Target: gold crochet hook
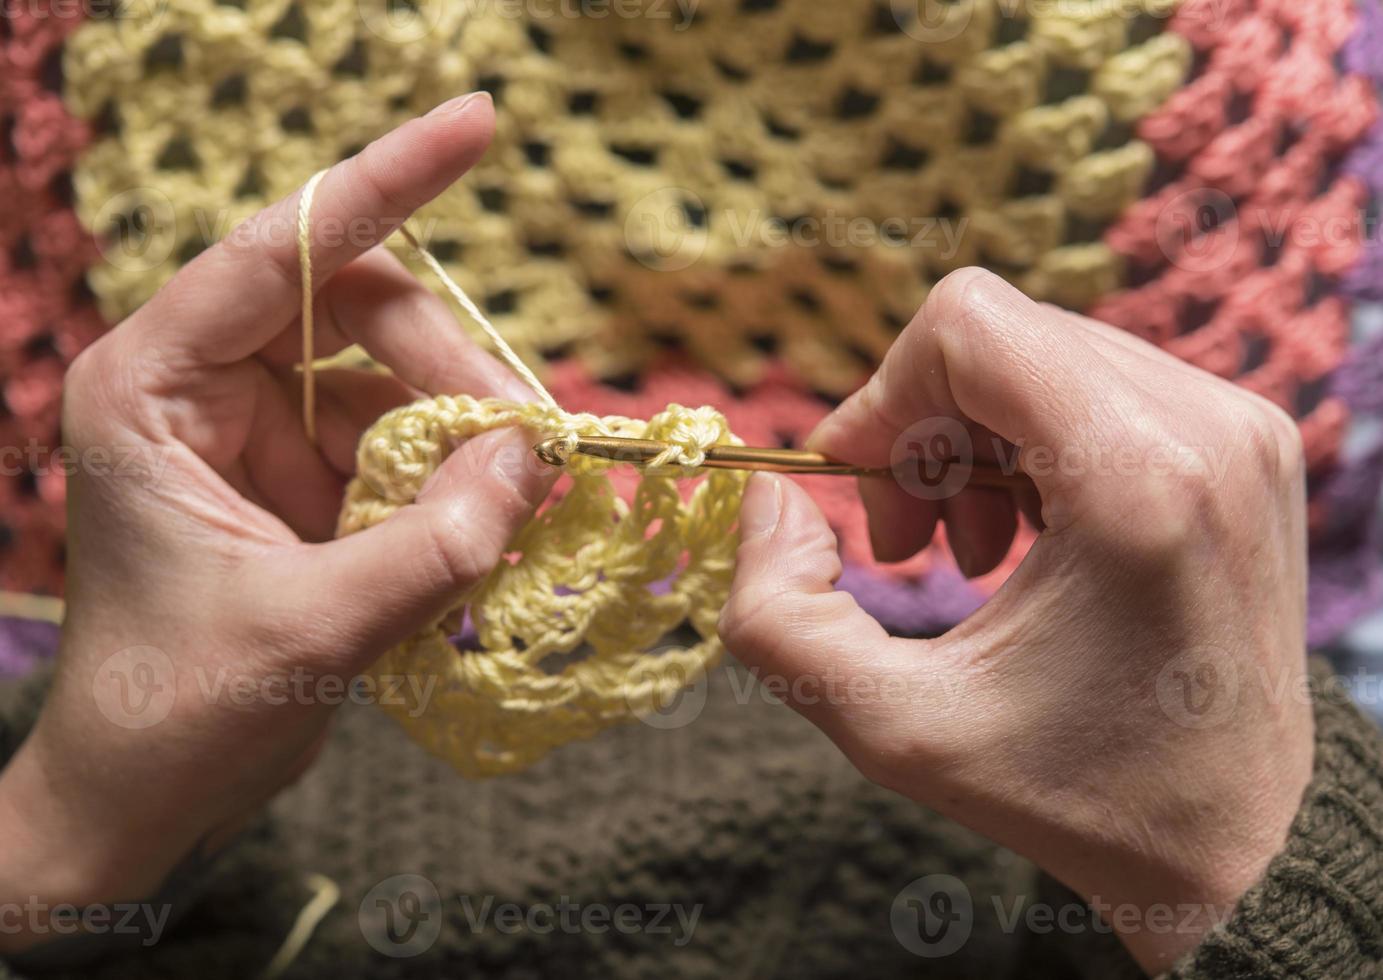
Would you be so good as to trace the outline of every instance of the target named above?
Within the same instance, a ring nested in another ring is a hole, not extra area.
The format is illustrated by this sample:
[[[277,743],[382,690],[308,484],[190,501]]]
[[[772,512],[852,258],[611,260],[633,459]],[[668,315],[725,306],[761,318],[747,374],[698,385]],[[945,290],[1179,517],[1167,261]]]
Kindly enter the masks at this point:
[[[722,445],[707,448],[703,467],[717,469],[733,469],[809,475],[870,476],[893,476],[891,469],[861,467],[831,459],[821,454],[803,450]],[[539,458],[552,466],[564,466],[574,454],[638,466],[646,465],[667,452],[670,447],[661,441],[613,437],[579,437],[571,449],[562,438],[549,439],[536,445],[533,450]],[[1030,478],[1021,472],[1009,472],[994,464],[949,459],[929,461],[942,466],[969,465],[967,484],[1002,489],[1020,489],[1033,487]]]

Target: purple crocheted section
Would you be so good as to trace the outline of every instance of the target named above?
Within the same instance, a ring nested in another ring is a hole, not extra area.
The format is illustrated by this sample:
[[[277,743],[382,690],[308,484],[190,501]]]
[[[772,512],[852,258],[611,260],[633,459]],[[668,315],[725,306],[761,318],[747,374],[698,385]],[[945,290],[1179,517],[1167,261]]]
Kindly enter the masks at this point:
[[[1364,252],[1357,264],[1345,277],[1343,287],[1344,293],[1358,300],[1379,302],[1383,300],[1383,216],[1379,210],[1379,203],[1383,198],[1383,119],[1371,129],[1366,139],[1345,162],[1345,171],[1360,180],[1372,190],[1373,206],[1366,215]]]
[[[1342,50],[1342,63],[1346,72],[1359,74],[1383,84],[1383,4],[1376,0],[1359,0],[1357,7],[1360,19],[1354,35],[1347,41]]]
[[[1383,443],[1363,458],[1340,470],[1320,493],[1330,515],[1330,527],[1312,550],[1311,563],[1309,642],[1317,646],[1334,641],[1355,622],[1383,606],[1383,564],[1379,564],[1383,548],[1383,534],[1377,518],[1379,496],[1383,486]]]
[[[46,622],[6,617],[0,617],[0,677],[17,676],[24,673],[35,664],[54,655],[58,647],[59,627]]]
[[[1383,489],[1383,335],[1358,338],[1351,355],[1330,380],[1331,393],[1348,404],[1354,421],[1353,438],[1347,441],[1341,465],[1318,491],[1316,501],[1326,516],[1327,526],[1316,536],[1311,555],[1309,639],[1315,646],[1333,641],[1359,619],[1383,606],[1383,528],[1379,521],[1379,502]],[[1383,200],[1383,123],[1381,119],[1344,162],[1344,170],[1371,189],[1372,202],[1367,214],[1364,254],[1342,283],[1343,292],[1361,304],[1356,315],[1360,325],[1378,309],[1372,305],[1383,301],[1383,233],[1380,229],[1379,203]],[[1345,70],[1371,78],[1383,88],[1383,4],[1376,0],[1359,0],[1360,26],[1342,53]]]
[[[1383,330],[1356,344],[1348,360],[1331,379],[1331,393],[1346,402],[1355,421],[1353,437],[1345,443],[1343,463],[1318,491],[1317,500],[1326,516],[1327,525],[1318,535],[1312,551],[1309,637],[1314,645],[1333,641],[1358,619],[1383,606],[1383,528],[1379,521],[1379,503],[1383,490]],[[1361,329],[1365,320],[1383,320],[1383,310],[1374,304],[1362,304],[1355,315]]]
[[[1332,394],[1344,400],[1354,416],[1383,417],[1383,330],[1377,336],[1357,345],[1346,362],[1332,379],[1331,388]]]
[[[1362,300],[1383,301],[1383,232],[1378,204],[1383,198],[1383,120],[1380,120],[1345,162],[1344,171],[1365,183],[1373,192],[1374,206],[1369,213],[1364,254],[1357,265],[1346,278],[1344,288],[1347,294]],[[1376,0],[1359,0],[1360,27],[1342,51],[1345,70],[1373,79],[1379,86],[1383,86],[1383,4]]]
[[[897,635],[936,635],[950,628],[974,612],[984,601],[984,596],[956,570],[939,566],[918,583],[907,583],[879,576],[862,567],[847,565],[839,582],[839,587],[854,595],[860,606]]]

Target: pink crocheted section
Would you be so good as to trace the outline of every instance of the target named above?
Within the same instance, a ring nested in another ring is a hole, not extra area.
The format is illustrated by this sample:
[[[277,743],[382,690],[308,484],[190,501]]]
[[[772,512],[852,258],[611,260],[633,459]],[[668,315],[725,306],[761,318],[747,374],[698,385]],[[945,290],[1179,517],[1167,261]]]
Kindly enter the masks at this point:
[[[95,245],[80,227],[71,207],[70,169],[87,139],[86,127],[67,115],[60,98],[61,48],[65,36],[79,25],[78,5],[38,1],[8,5],[0,31],[0,202],[0,372],[0,555],[0,588],[53,593],[61,592],[64,516],[64,478],[51,464],[51,454],[58,444],[61,383],[66,364],[105,329],[85,291],[83,275],[96,256]]]
[[[1349,415],[1343,400],[1324,394],[1326,377],[1345,359],[1349,343],[1349,304],[1337,294],[1341,279],[1361,258],[1366,184],[1339,171],[1342,158],[1362,139],[1379,112],[1371,81],[1357,74],[1341,75],[1335,60],[1358,23],[1353,0],[1187,0],[1170,25],[1195,47],[1201,68],[1187,85],[1140,125],[1139,134],[1157,152],[1159,168],[1150,196],[1129,210],[1105,238],[1128,261],[1130,288],[1101,300],[1088,312],[1162,346],[1186,360],[1266,396],[1299,418],[1311,468],[1317,472],[1334,461]]]

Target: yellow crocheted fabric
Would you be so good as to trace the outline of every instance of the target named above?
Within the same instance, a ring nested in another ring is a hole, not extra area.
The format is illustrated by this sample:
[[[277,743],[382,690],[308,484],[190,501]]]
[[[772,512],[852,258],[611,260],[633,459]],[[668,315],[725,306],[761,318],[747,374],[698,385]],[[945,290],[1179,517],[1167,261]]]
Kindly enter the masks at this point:
[[[1154,156],[1132,131],[1184,81],[1191,61],[1186,40],[1161,28],[1176,0],[1121,4],[1090,0],[1027,4],[980,0],[920,4],[895,0],[707,0],[690,5],[651,0],[618,6],[639,16],[583,16],[580,5],[368,0],[164,0],[142,17],[92,19],[66,47],[67,100],[77,116],[97,121],[100,133],[77,168],[78,212],[100,234],[138,234],[137,247],[111,249],[91,282],[108,317],[128,314],[182,263],[249,213],[408,117],[474,87],[496,92],[500,126],[494,147],[468,179],[423,212],[417,228],[454,277],[484,304],[521,353],[574,353],[599,377],[638,371],[669,336],[735,385],[758,380],[771,348],[817,391],[841,395],[859,382],[938,276],[963,264],[984,264],[1036,296],[1078,308],[1124,284],[1123,264],[1100,235],[1143,190]]]
[[[610,485],[607,462],[577,457],[567,467],[571,486],[520,533],[501,565],[436,624],[385,655],[373,669],[378,675],[413,675],[438,682],[425,705],[399,704],[389,709],[416,740],[469,776],[488,776],[522,769],[556,746],[596,734],[608,726],[663,708],[688,682],[696,680],[723,651],[714,627],[732,578],[738,536],[735,530],[745,473],[712,470],[684,499],[681,477],[693,473],[708,447],[734,441],[718,412],[674,406],[649,421],[572,415],[536,404],[521,405],[462,397],[442,397],[399,408],[383,417],[364,437],[338,529],[342,535],[376,524],[411,501],[456,443],[493,428],[522,425],[546,436],[597,435],[655,439],[671,446],[666,458],[644,474],[629,504]],[[450,637],[461,632],[466,611],[480,649],[459,652]],[[700,637],[690,648],[669,641],[670,634],[686,625]]]

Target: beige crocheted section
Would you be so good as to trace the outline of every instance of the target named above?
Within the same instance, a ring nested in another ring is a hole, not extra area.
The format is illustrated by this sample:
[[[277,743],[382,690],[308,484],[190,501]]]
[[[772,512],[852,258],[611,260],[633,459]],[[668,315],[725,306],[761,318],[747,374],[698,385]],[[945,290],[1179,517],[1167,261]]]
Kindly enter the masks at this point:
[[[102,132],[77,169],[78,209],[87,225],[112,242],[91,282],[108,317],[128,314],[195,253],[246,216],[397,124],[460,92],[484,87],[495,93],[500,117],[495,145],[472,175],[424,211],[416,227],[458,282],[481,301],[521,354],[575,353],[602,377],[638,371],[658,347],[674,341],[734,384],[753,383],[774,351],[820,391],[839,395],[858,383],[939,276],[961,264],[984,264],[1038,297],[1079,308],[1122,284],[1122,264],[1100,238],[1105,228],[1142,191],[1154,160],[1133,127],[1180,86],[1191,63],[1186,41],[1161,29],[1176,0],[962,0],[920,3],[909,0],[628,0],[582,15],[580,2],[324,0],[163,0],[84,25],[66,46],[67,103]]]
[[[337,532],[346,535],[378,523],[411,501],[457,443],[494,428],[522,425],[543,436],[595,435],[655,439],[670,445],[667,459],[641,477],[631,503],[617,495],[607,476],[611,463],[577,456],[566,468],[571,483],[559,501],[543,510],[511,543],[506,560],[435,625],[392,649],[371,670],[380,677],[412,676],[420,681],[388,709],[414,739],[470,777],[520,771],[555,748],[635,718],[656,718],[723,653],[715,626],[733,577],[738,515],[746,473],[714,469],[693,487],[674,477],[692,475],[710,446],[735,442],[719,413],[674,405],[648,421],[569,414],[556,409],[461,397],[438,397],[397,409],[383,416],[363,438]],[[450,637],[462,633],[467,612],[479,649],[458,652]],[[696,641],[684,646],[678,629],[690,629]]]

